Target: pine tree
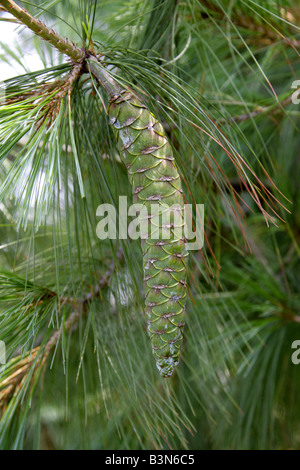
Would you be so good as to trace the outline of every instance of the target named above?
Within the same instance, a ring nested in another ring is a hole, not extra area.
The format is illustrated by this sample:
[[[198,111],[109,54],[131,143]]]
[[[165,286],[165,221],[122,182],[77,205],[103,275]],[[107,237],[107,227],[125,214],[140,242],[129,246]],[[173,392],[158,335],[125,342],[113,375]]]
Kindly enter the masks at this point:
[[[1,0],[1,22],[15,22],[20,42],[12,49],[1,38],[1,62],[24,68],[24,72],[1,83],[0,103],[0,340],[5,343],[5,364],[0,366],[0,449],[299,449],[299,370],[297,348],[300,340],[299,287],[299,194],[298,190],[299,114],[299,9],[295,0],[273,2],[202,0],[133,0],[126,2],[112,0],[21,2]],[[119,210],[120,195],[145,205],[169,203],[192,204],[191,222],[196,223],[196,204],[204,204],[204,246],[186,255],[183,240],[174,234],[169,243],[125,238],[117,231],[115,238],[98,239],[99,205],[110,204],[116,209],[117,228],[122,216]],[[27,69],[24,58],[27,45],[39,55],[45,68],[32,72]],[[165,162],[163,174],[155,167]]]

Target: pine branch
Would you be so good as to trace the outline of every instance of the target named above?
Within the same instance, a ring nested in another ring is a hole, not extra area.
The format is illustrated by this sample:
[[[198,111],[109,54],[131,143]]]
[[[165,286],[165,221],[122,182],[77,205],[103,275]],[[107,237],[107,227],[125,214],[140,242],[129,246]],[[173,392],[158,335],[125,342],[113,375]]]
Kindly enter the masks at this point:
[[[68,75],[63,78],[58,79],[53,82],[44,84],[45,83],[40,84],[28,92],[14,93],[6,98],[5,104],[12,104],[19,103],[34,97],[37,98],[31,102],[32,109],[37,109],[36,122],[37,130],[41,127],[44,122],[47,121],[47,129],[53,123],[59,113],[61,105],[66,95],[70,93],[76,80],[81,76],[83,63],[76,63],[73,67]],[[43,106],[40,107],[40,103],[44,103]]]
[[[93,292],[87,293],[82,299],[67,297],[63,297],[65,296],[60,297],[61,304],[65,304],[65,303],[77,305],[82,311],[86,311],[88,305],[94,298],[98,298],[100,295],[100,290],[107,286],[115,269],[115,264],[114,259],[110,264],[105,273],[97,282],[94,288]],[[121,263],[124,257],[122,250],[120,246],[116,254],[116,259]]]
[[[54,332],[44,347],[42,346],[37,346],[23,357],[14,357],[7,366],[8,370],[4,377],[0,382],[0,410],[4,410],[8,402],[22,390],[23,385],[27,380],[28,374],[32,374],[30,379],[33,383],[46,363],[50,353],[56,346],[63,332],[69,332],[75,326],[82,317],[88,313],[88,306],[92,300],[100,296],[100,290],[107,286],[115,269],[115,262],[112,261],[104,275],[98,281],[93,291],[88,293],[82,299],[63,297],[59,298],[61,305],[66,304],[74,304],[74,309],[65,322],[59,329]],[[116,254],[116,258],[120,263],[123,259],[123,252],[120,247]],[[47,290],[45,298],[57,296],[55,292]]]
[[[219,121],[221,125],[222,124],[228,122],[228,120],[231,122],[242,122],[255,117],[261,114],[265,114],[272,115],[276,114],[282,111],[284,107],[288,106],[292,101],[292,99],[293,95],[290,95],[282,101],[274,105],[268,106],[260,106],[255,109],[251,112],[247,114],[248,113],[239,114],[241,115],[234,116],[228,119],[222,119]]]
[[[254,16],[249,14],[242,13],[233,9],[232,13],[229,18],[224,6],[206,0],[202,0],[202,4],[205,9],[201,16],[204,18],[209,18],[211,14],[208,12],[211,11],[214,17],[221,21],[225,19],[229,20],[234,25],[239,28],[243,28],[247,32],[254,32],[259,36],[256,38],[250,39],[250,42],[257,42],[257,39],[260,43],[267,44],[273,44],[279,41],[286,45],[296,48],[300,46],[300,41],[296,39],[287,37],[284,35],[280,24],[269,20],[259,21],[259,15]],[[280,10],[280,14],[283,19],[289,19],[290,23],[297,24],[299,14],[295,8],[295,10],[291,10],[283,6]]]
[[[89,70],[102,85],[110,97],[114,94],[121,91],[121,87],[116,82],[103,67],[99,66],[99,61],[92,51],[88,51],[83,48],[78,48],[74,43],[70,44],[68,40],[61,37],[52,29],[48,28],[44,23],[34,17],[25,9],[20,8],[14,1],[0,0],[0,4],[10,13],[14,16],[38,36],[44,40],[47,41],[60,52],[65,54],[72,60],[74,64],[80,66],[79,69],[75,67],[70,77],[75,76],[75,80],[78,76],[78,69],[80,73],[85,70],[85,62],[87,58],[91,59],[88,65]]]
[[[49,28],[43,23],[39,20],[35,18],[25,9],[20,8],[14,1],[1,0],[0,3],[5,9],[6,11],[10,13],[19,20],[38,36],[44,40],[48,42],[53,46],[60,52],[65,54],[71,58],[73,62],[81,62],[85,59],[86,54],[85,50],[79,48],[73,43],[71,44],[68,39],[64,39],[60,36],[52,29]]]

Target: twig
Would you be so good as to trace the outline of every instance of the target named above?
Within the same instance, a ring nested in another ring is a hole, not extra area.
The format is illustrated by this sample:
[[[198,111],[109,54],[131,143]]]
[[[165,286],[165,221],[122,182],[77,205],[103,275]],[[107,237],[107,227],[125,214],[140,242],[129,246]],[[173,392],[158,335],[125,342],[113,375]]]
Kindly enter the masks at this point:
[[[279,113],[282,109],[284,107],[288,105],[292,102],[292,94],[285,99],[281,102],[275,105],[267,106],[262,107],[262,106],[257,107],[256,109],[249,113],[248,114],[244,113],[237,116],[229,117],[228,119],[222,118],[218,123],[223,124],[227,122],[243,122],[249,119],[254,118],[258,115],[265,113],[271,115],[273,115]]]
[[[19,20],[38,36],[44,40],[48,41],[53,46],[62,53],[66,54],[73,62],[74,67],[70,75],[70,80],[74,75],[75,79],[83,72],[88,71],[94,75],[97,80],[105,89],[110,97],[119,92],[121,88],[100,63],[99,59],[95,54],[93,50],[87,50],[83,48],[79,48],[73,43],[71,44],[68,39],[64,39],[60,36],[52,29],[49,28],[39,20],[35,18],[25,9],[20,8],[13,0],[0,0],[0,9],[4,8],[16,18]],[[74,82],[70,81],[71,85]]]
[[[1,0],[0,3],[6,10],[19,20],[30,29],[37,35],[46,41],[47,41],[59,51],[65,54],[71,58],[75,62],[80,62],[84,60],[87,52],[83,49],[77,47],[74,43],[70,43],[68,39],[64,39],[57,34],[54,30],[49,28],[43,23],[39,20],[35,18],[25,9],[20,8],[14,1],[10,0]]]
[[[62,305],[67,302],[75,304],[76,308],[61,327],[53,333],[43,349],[41,345],[36,347],[24,357],[17,361],[10,375],[0,382],[0,410],[3,410],[10,399],[18,394],[27,378],[30,369],[34,364],[34,370],[31,379],[35,383],[37,375],[46,363],[50,353],[56,346],[63,331],[68,332],[77,324],[80,318],[88,312],[88,304],[95,298],[100,297],[100,290],[107,286],[115,269],[115,262],[112,261],[104,275],[99,280],[94,288],[94,292],[90,292],[82,299],[60,297]],[[116,255],[117,261],[122,261],[123,257],[121,246]],[[49,290],[48,296],[52,296],[57,295],[53,292]],[[40,350],[42,355],[41,360],[37,359]]]
[[[87,293],[85,297],[81,299],[69,297],[61,296],[60,298],[61,304],[66,304],[64,303],[71,304],[80,305],[82,309],[86,309],[88,304],[91,300],[100,296],[100,290],[107,286],[113,273],[115,269],[115,263],[113,259],[104,275],[100,278],[94,288],[93,292]],[[116,254],[116,259],[120,262],[122,261],[124,256],[120,246]]]
[[[89,292],[83,299],[68,299],[66,300],[72,301],[77,304],[77,309],[70,315],[62,327],[53,334],[50,339],[47,343],[45,349],[44,357],[47,359],[49,353],[56,345],[63,330],[66,331],[70,331],[77,323],[82,315],[86,314],[88,310],[87,307],[90,302],[95,298],[98,298],[100,295],[100,290],[107,286],[113,273],[115,269],[115,263],[113,260],[105,273],[99,280],[95,286],[93,292]],[[117,252],[116,257],[119,262],[123,260],[123,252],[120,246]],[[66,298],[63,298],[65,302]]]
[[[39,20],[34,17],[25,9],[20,8],[13,0],[0,0],[0,4],[10,13],[19,20],[38,36],[44,40],[48,41],[53,46],[62,53],[66,54],[73,61],[74,65],[80,64],[80,73],[89,70],[102,85],[106,90],[109,96],[121,90],[121,87],[114,81],[110,75],[100,63],[93,50],[87,50],[79,47],[58,35],[54,30],[49,28]],[[86,59],[89,59],[88,64]]]
[[[62,102],[68,92],[70,93],[75,82],[81,76],[85,62],[79,62],[74,65],[68,75],[61,79],[61,78],[51,83],[38,85],[37,87],[27,93],[19,94],[14,93],[12,96],[8,96],[5,102],[7,104],[16,103],[36,96],[35,102],[31,101],[32,108],[35,108],[40,102],[45,103],[39,110],[36,116],[36,120],[37,130],[47,119],[47,127],[49,128],[57,116],[59,112]],[[46,99],[49,95],[50,101]]]
[[[258,22],[258,17],[253,17],[243,14],[227,16],[223,7],[215,4],[208,0],[203,0],[201,2],[205,9],[202,14],[202,18],[210,18],[210,13],[206,11],[210,9],[219,20],[225,20],[239,28],[244,28],[247,32],[250,31],[256,32],[260,37],[249,39],[249,42],[257,42],[257,39],[260,43],[267,44],[272,44],[279,41],[283,44],[291,46],[295,48],[300,47],[300,41],[296,39],[285,37],[279,29],[279,25],[273,24],[270,21],[262,23]],[[297,26],[299,16],[296,9],[293,10],[285,7],[280,9],[281,18],[285,19]]]

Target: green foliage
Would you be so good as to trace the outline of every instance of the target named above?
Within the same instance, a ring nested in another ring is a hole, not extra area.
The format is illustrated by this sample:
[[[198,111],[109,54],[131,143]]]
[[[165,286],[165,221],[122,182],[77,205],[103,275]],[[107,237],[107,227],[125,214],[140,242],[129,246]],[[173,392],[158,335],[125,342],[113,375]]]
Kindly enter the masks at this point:
[[[299,76],[299,10],[295,1],[275,2],[197,0],[70,1],[51,0],[43,2],[21,2],[32,14],[81,47],[89,47],[101,57],[102,63],[116,80],[135,91],[163,125],[171,143],[187,203],[205,203],[205,243],[201,252],[190,252],[188,272],[189,293],[181,363],[175,376],[166,381],[160,377],[151,357],[143,312],[142,257],[139,240],[98,240],[96,208],[104,202],[118,207],[118,195],[132,196],[125,169],[119,156],[107,117],[108,95],[87,70],[76,72],[73,65],[41,39],[19,26],[19,40],[29,42],[43,59],[46,68],[5,81],[6,96],[0,107],[0,339],[6,342],[7,364],[0,367],[0,448],[172,449],[266,449],[299,448],[299,370],[291,361],[292,342],[300,337],[299,292],[299,167],[297,163],[299,144],[299,104],[292,104],[293,83]],[[22,62],[22,50],[9,50],[3,40],[0,60],[13,64]]]

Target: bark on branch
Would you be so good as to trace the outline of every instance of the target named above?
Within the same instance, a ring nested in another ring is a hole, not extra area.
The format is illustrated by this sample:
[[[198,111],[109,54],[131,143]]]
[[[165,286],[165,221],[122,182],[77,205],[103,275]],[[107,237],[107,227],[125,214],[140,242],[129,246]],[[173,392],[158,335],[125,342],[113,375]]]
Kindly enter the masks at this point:
[[[64,39],[57,34],[54,30],[49,28],[43,23],[39,20],[35,18],[25,9],[19,7],[14,1],[10,0],[1,0],[0,3],[5,9],[6,11],[10,13],[19,20],[38,36],[47,41],[59,51],[65,54],[72,59],[76,63],[83,61],[86,55],[86,50],[79,48],[74,44],[69,42],[68,39]]]

